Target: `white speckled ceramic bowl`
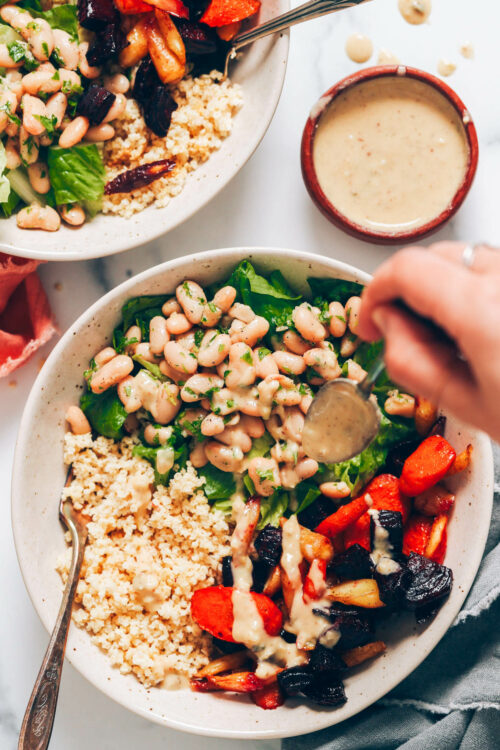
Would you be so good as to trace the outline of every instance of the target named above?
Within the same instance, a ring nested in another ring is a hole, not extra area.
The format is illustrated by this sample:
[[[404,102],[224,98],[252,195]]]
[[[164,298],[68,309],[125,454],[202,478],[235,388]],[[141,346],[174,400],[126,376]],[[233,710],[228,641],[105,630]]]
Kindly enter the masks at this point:
[[[1,221],[0,250],[19,256],[44,260],[82,260],[110,255],[135,247],[165,234],[193,215],[225,187],[252,155],[269,127],[280,97],[285,75],[289,43],[289,32],[267,37],[245,48],[240,59],[230,67],[231,79],[242,86],[244,99],[243,106],[234,119],[231,135],[223,141],[220,149],[212,154],[208,160],[188,176],[184,189],[163,208],[158,209],[152,206],[128,219],[100,214],[93,220],[76,230],[63,225],[59,231],[54,233],[37,230],[22,230],[17,227],[15,216]],[[256,22],[262,23],[287,11],[290,6],[289,0],[267,0],[263,4]]]
[[[120,704],[148,719],[182,731],[230,738],[266,738],[291,736],[316,731],[355,715],[388,692],[420,664],[440,640],[456,616],[474,580],[484,548],[490,519],[493,493],[493,461],[489,438],[449,418],[446,434],[458,451],[470,442],[475,446],[470,470],[453,478],[458,500],[450,522],[446,562],[455,573],[453,592],[433,622],[426,627],[416,627],[412,616],[392,620],[380,634],[389,643],[386,655],[351,672],[346,680],[347,703],[339,709],[321,709],[295,700],[274,711],[262,711],[243,696],[146,689],[132,676],[122,676],[82,630],[71,627],[66,657],[89,681]],[[45,363],[34,385],[22,419],[14,462],[12,492],[12,517],[17,552],[24,579],[35,608],[48,631],[52,629],[61,598],[61,582],[53,566],[66,545],[58,518],[58,502],[65,475],[62,457],[65,408],[78,400],[82,387],[82,373],[93,354],[108,342],[115,325],[119,322],[121,305],[131,296],[154,293],[172,293],[179,282],[190,277],[206,285],[226,276],[242,258],[249,257],[263,273],[279,267],[293,286],[308,291],[305,282],[308,276],[330,276],[365,282],[370,278],[366,273],[326,257],[287,250],[240,248],[207,252],[178,259],[159,265],[121,284],[98,301],[66,332]]]

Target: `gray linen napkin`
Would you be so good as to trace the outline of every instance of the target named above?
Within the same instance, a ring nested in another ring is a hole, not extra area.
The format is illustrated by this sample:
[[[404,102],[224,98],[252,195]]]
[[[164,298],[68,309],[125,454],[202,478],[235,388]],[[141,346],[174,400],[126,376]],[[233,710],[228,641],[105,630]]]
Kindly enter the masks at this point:
[[[384,698],[358,715],[332,728],[284,741],[282,750],[392,750],[398,748],[409,750],[491,750],[500,748],[500,673],[499,667],[500,577],[500,448],[495,445],[495,501],[490,531],[483,559],[473,586],[463,608],[442,641],[419,668]]]

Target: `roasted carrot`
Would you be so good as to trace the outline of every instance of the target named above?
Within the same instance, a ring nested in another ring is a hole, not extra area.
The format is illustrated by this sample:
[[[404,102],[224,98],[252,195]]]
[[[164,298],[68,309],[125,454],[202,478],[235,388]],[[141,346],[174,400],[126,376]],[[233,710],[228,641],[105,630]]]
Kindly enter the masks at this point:
[[[319,600],[323,595],[326,589],[326,578],[327,562],[324,560],[319,560],[317,559],[312,562],[303,584],[303,596],[304,602]]]
[[[473,447],[470,443],[466,448],[466,449],[457,455],[453,463],[447,473],[447,476],[451,476],[455,474],[459,473],[467,469],[470,464],[471,459],[473,450]]]
[[[392,510],[401,512],[404,522],[409,514],[409,500],[401,494],[398,477],[390,474],[381,474],[375,478],[368,484],[363,493],[367,508],[371,507],[377,510]],[[346,529],[344,535],[344,543],[346,549],[356,543],[370,551],[370,515],[366,512]]]
[[[456,452],[446,439],[438,435],[432,435],[424,440],[420,445],[405,461],[400,480],[400,490],[406,495],[413,497],[420,494],[434,485],[447,474],[454,462],[456,456]]]
[[[285,698],[277,683],[276,682],[259,690],[251,692],[252,701],[261,708],[267,710],[275,709],[284,704]]]
[[[367,511],[368,507],[365,495],[363,495],[342,506],[335,512],[322,521],[316,529],[317,533],[323,534],[332,539],[338,534],[343,532],[349,526],[356,521]]]
[[[430,535],[432,520],[428,517],[416,514],[411,516],[404,530],[403,543],[403,554],[409,555],[411,551],[424,556]]]
[[[241,693],[251,693],[264,687],[264,682],[256,676],[254,672],[239,672],[235,673],[222,675],[215,675],[207,678],[209,683],[215,686],[216,689],[224,690]]]
[[[216,637],[229,642],[235,642],[232,633],[234,619],[232,601],[233,587],[213,586],[194,592],[191,602],[191,612],[194,619],[202,629],[206,630]],[[266,632],[270,635],[277,635],[281,629],[283,616],[279,609],[270,598],[262,594],[252,592],[251,594],[264,625]]]

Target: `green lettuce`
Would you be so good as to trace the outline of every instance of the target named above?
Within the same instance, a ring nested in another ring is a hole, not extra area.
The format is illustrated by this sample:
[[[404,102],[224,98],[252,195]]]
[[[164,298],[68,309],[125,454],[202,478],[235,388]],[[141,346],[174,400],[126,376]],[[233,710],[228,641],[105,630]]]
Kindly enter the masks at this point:
[[[5,175],[6,167],[6,155],[4,145],[0,141],[0,204],[4,204],[8,202],[11,189],[10,183],[7,176]]]
[[[141,329],[142,334],[144,338],[149,338],[149,325],[152,318],[162,314],[162,305],[169,299],[169,295],[144,295],[138,297],[132,298],[125,303],[122,308],[122,323],[114,330],[113,337],[113,346],[118,351],[122,351],[128,343],[125,338],[126,331],[133,325],[138,325]]]
[[[42,18],[47,21],[51,28],[65,30],[76,42],[78,39],[77,6],[71,4],[57,5],[50,9],[44,11],[38,0],[22,0],[18,3],[18,7],[28,10],[33,17],[38,18]]]
[[[288,493],[280,490],[278,490],[269,497],[265,497],[261,498],[261,505],[259,521],[257,525],[257,529],[262,529],[267,525],[278,526],[280,518],[283,516],[288,508],[289,502],[289,497]]]
[[[154,446],[142,444],[135,445],[132,451],[133,455],[145,459],[153,466],[155,479],[154,480],[156,485],[167,485],[172,469],[164,473],[160,474],[156,468],[156,462],[158,451],[166,447],[160,445]],[[178,445],[178,435],[174,432],[172,436],[165,444],[174,448],[174,466],[178,469],[184,467],[187,460],[187,445],[184,444]]]
[[[49,147],[47,160],[50,180],[54,193],[55,201],[57,205],[80,203],[90,216],[94,216],[100,209],[104,192],[105,180],[105,171],[100,152],[95,144],[78,144],[70,148]]]
[[[227,510],[223,511],[227,513],[231,511],[232,507],[231,497],[236,491],[236,482],[232,473],[228,472],[224,472],[209,463],[203,467],[196,469],[199,476],[205,477],[205,482],[202,489],[209,502],[220,501],[226,501]]]
[[[313,304],[323,301],[329,302],[334,301],[339,301],[344,305],[350,297],[356,295],[360,295],[363,288],[361,284],[340,279],[309,277],[308,282],[310,287],[313,300]]]
[[[116,388],[111,388],[101,394],[95,394],[90,391],[85,392],[80,399],[80,406],[84,412],[92,427],[99,434],[112,439],[119,440],[124,436],[123,425],[128,415],[117,394]]]

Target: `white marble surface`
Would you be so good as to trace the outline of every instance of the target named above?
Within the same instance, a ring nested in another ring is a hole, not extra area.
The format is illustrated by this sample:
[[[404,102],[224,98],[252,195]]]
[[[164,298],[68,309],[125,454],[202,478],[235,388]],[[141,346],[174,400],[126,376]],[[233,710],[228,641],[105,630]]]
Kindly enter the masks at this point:
[[[302,128],[311,105],[334,82],[358,67],[347,59],[343,50],[347,36],[355,30],[371,35],[376,50],[385,47],[397,54],[403,62],[435,72],[439,58],[445,56],[458,62],[457,71],[448,80],[468,105],[480,134],[480,167],[472,190],[459,214],[437,237],[498,242],[500,238],[498,206],[500,163],[500,87],[497,70],[500,7],[491,0],[475,3],[470,0],[435,0],[430,25],[409,27],[399,15],[396,0],[375,0],[367,5],[293,29],[287,78],[278,111],[260,148],[227,189],[195,217],[163,239],[109,259],[69,264],[47,264],[40,272],[62,331],[94,300],[127,277],[161,261],[195,250],[250,244],[288,247],[328,254],[371,271],[391,252],[388,248],[370,246],[344,236],[321,216],[307,195],[300,174],[299,147]],[[17,745],[17,736],[24,709],[47,642],[47,636],[31,606],[18,569],[10,526],[9,483],[16,431],[27,394],[50,344],[22,369],[0,383],[1,420],[0,425],[0,593],[0,749],[13,750]],[[197,738],[161,728],[132,715],[96,691],[70,667],[65,667],[51,750],[123,750],[176,748],[187,750],[200,746]],[[202,744],[209,749],[237,750],[244,742],[205,739]],[[459,45],[467,39],[474,44],[476,55],[472,62],[459,56]],[[277,741],[263,744],[276,750]]]

